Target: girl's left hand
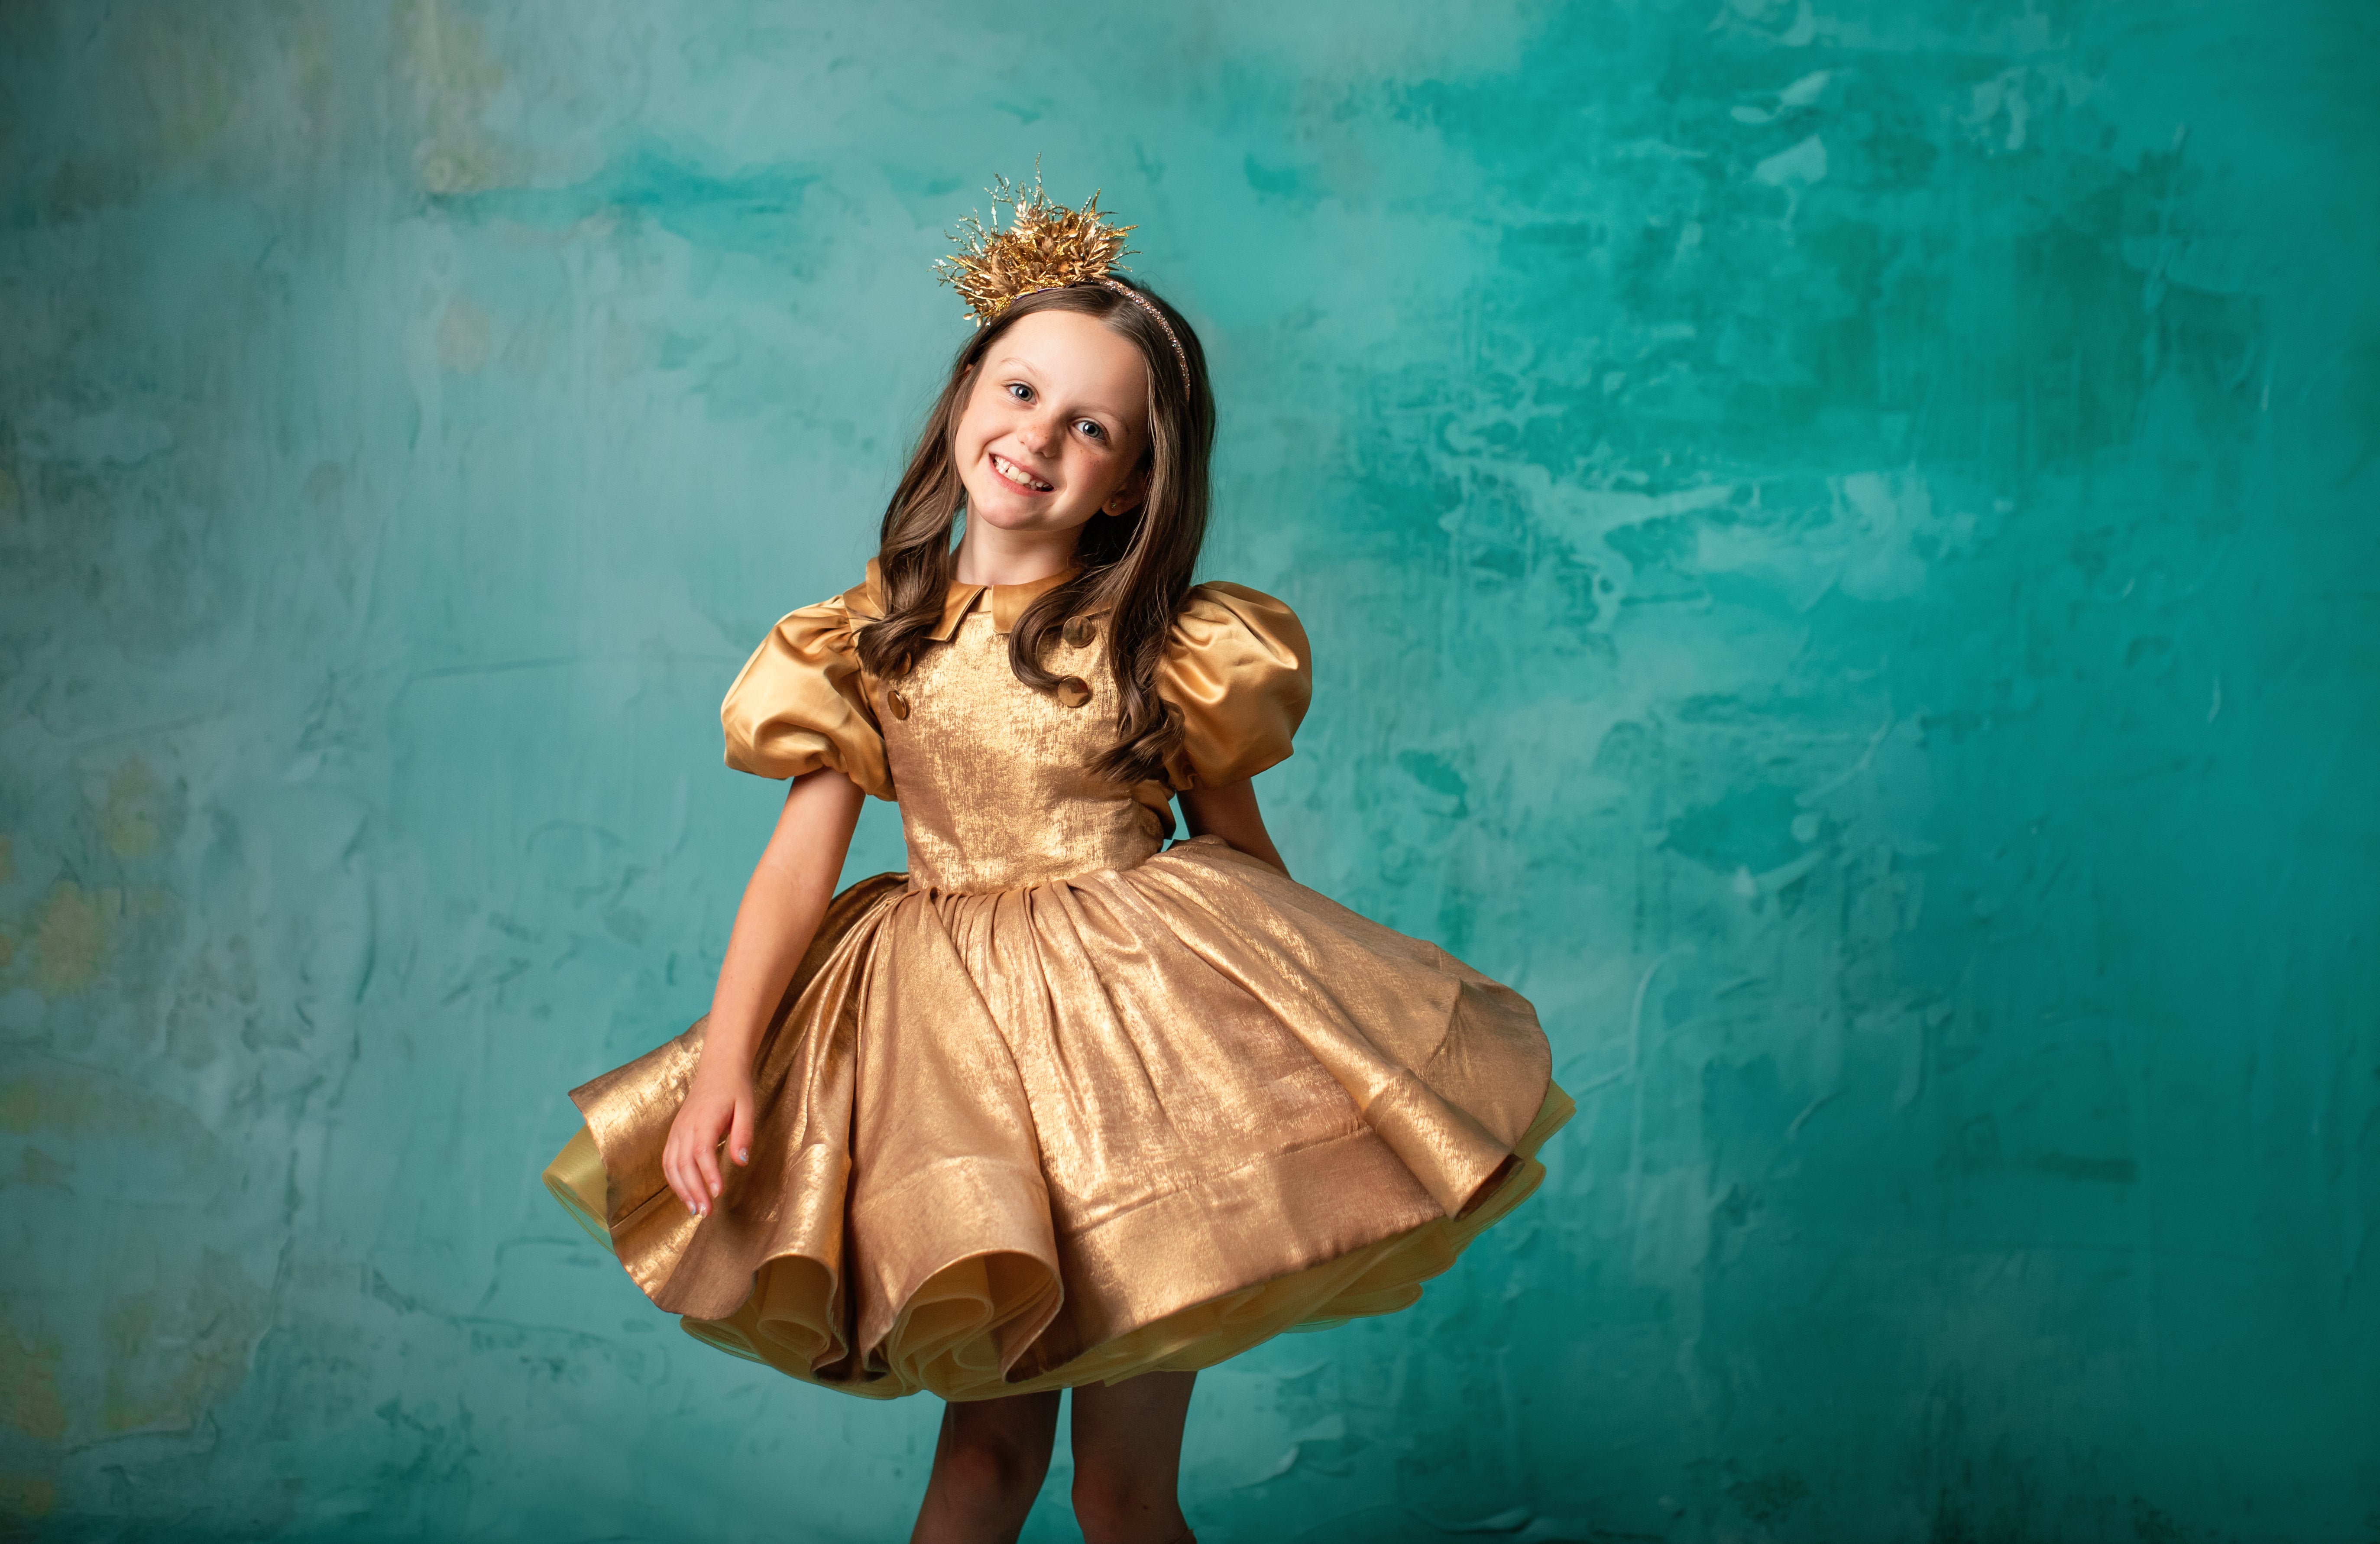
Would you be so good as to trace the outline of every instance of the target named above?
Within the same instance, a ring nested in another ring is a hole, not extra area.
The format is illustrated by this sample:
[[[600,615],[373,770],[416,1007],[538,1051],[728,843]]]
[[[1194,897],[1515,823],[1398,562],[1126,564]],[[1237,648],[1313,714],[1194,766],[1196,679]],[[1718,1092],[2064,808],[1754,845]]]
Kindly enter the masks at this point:
[[[754,1124],[755,1096],[749,1075],[713,1075],[708,1067],[698,1070],[671,1128],[663,1154],[663,1173],[674,1193],[697,1217],[707,1216],[724,1185],[718,1153],[723,1139],[736,1165],[747,1164]]]

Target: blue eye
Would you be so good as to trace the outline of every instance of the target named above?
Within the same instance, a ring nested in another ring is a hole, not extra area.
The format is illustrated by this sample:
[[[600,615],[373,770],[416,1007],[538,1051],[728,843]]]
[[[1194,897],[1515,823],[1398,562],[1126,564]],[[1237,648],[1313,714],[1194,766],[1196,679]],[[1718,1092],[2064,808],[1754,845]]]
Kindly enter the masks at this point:
[[[1103,440],[1107,437],[1103,427],[1094,420],[1086,419],[1077,421],[1077,428],[1088,437],[1096,441]]]

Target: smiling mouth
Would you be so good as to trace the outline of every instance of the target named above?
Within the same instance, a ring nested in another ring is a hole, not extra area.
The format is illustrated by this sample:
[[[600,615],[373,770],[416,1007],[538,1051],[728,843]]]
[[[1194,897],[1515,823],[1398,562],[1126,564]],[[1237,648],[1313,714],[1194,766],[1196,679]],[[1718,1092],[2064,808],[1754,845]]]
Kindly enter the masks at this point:
[[[993,452],[990,456],[990,463],[996,472],[1013,485],[1024,491],[1045,492],[1052,491],[1052,485],[1035,478],[1012,462]]]

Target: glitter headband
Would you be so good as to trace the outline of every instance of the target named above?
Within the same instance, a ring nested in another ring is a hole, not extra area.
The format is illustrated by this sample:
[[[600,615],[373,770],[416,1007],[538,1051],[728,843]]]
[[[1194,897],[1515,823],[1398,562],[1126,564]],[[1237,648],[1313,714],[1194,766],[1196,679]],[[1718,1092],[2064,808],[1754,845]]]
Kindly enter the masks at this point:
[[[1138,290],[1110,276],[1128,250],[1123,238],[1137,226],[1109,225],[1097,208],[1098,192],[1078,211],[1055,201],[1043,191],[1038,168],[1030,189],[997,176],[990,192],[991,220],[971,215],[950,237],[960,250],[936,261],[937,277],[957,290],[979,328],[995,321],[1024,295],[1081,284],[1098,284],[1126,298],[1152,318],[1172,346],[1185,390],[1190,388],[1190,372],[1184,345],[1159,307]],[[1007,227],[1000,226],[999,211],[1003,203],[1012,211]]]

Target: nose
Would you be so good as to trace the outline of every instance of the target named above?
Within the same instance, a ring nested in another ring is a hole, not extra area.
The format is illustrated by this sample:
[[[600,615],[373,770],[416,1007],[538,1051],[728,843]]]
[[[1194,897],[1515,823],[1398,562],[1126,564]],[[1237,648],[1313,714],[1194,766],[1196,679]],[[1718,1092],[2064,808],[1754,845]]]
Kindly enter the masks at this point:
[[[1026,418],[1017,430],[1018,437],[1023,445],[1038,456],[1047,456],[1059,437],[1060,427],[1053,417],[1037,414]]]

